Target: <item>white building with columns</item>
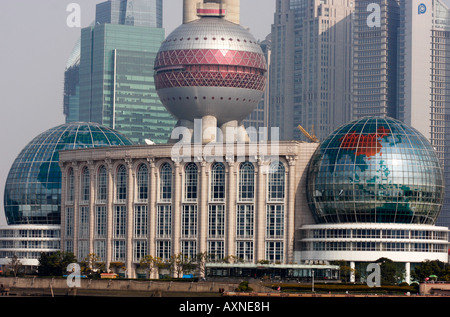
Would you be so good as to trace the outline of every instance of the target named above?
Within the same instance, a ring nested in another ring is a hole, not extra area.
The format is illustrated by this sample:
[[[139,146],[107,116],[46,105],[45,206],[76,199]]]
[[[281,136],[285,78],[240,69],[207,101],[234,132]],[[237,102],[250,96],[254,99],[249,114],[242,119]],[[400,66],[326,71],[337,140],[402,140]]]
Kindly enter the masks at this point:
[[[234,144],[232,154],[229,146],[217,145],[212,149],[206,146],[191,149],[199,155],[173,158],[173,145],[145,145],[60,152],[60,166],[62,171],[61,246],[63,250],[73,252],[79,260],[94,252],[109,267],[112,262],[124,263],[128,277],[135,277],[140,259],[146,255],[167,259],[174,255],[181,254],[193,257],[206,251],[212,261],[219,261],[232,254],[245,263],[256,263],[261,260],[285,264],[295,262],[295,241],[301,225],[314,222],[306,201],[305,173],[310,159],[318,144],[289,141],[266,147],[250,143]]]

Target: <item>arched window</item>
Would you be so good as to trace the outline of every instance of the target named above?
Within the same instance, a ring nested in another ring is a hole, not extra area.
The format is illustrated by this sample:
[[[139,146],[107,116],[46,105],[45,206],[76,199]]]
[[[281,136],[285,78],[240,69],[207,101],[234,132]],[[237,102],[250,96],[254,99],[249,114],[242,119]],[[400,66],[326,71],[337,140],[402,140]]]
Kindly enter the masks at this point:
[[[190,163],[186,165],[185,172],[185,200],[193,202],[193,201],[197,201],[198,193],[198,168],[196,164],[194,163]]]
[[[68,170],[67,181],[67,199],[69,202],[73,202],[74,200],[74,173],[73,168],[71,168]]]
[[[166,163],[161,166],[160,173],[160,200],[163,202],[170,202],[172,197],[172,166],[168,163]]]
[[[255,185],[255,180],[254,178],[255,174],[254,165],[249,162],[245,162],[240,165],[239,180],[239,201],[253,201],[254,197]]]
[[[86,166],[83,170],[82,174],[81,187],[81,201],[84,202],[88,202],[90,199],[90,177],[89,168],[87,167]]]
[[[139,201],[146,201],[148,198],[149,175],[148,168],[146,164],[141,164],[138,169],[137,176],[137,181],[138,197],[137,197]]]
[[[285,195],[285,165],[281,162],[275,162],[270,165],[268,180],[268,200],[277,202],[284,201]]]
[[[116,183],[116,198],[117,202],[122,202],[126,200],[127,198],[127,171],[125,166],[121,164],[117,170]]]
[[[212,166],[211,171],[211,194],[210,196],[212,201],[221,202],[225,200],[225,166],[223,163],[217,162]]]
[[[100,202],[106,202],[107,198],[107,172],[106,167],[102,165],[99,169],[98,172],[98,177],[97,196],[97,201]]]

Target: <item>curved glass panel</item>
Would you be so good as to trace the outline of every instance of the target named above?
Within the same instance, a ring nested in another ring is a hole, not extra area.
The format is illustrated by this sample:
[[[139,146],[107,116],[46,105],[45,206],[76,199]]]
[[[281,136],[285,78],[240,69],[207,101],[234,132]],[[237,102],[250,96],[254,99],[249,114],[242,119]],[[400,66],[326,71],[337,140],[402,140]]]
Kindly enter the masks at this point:
[[[116,131],[94,123],[68,123],[49,129],[36,137],[21,151],[11,167],[5,186],[4,203],[6,219],[9,225],[20,224],[60,224],[61,186],[61,171],[59,165],[59,151],[93,147],[131,145],[131,141]]]
[[[407,223],[434,224],[442,208],[444,189],[443,172],[437,154],[426,138],[417,131],[396,120],[389,118],[368,117],[354,121],[339,128],[324,141],[312,157],[307,179],[307,192],[309,204],[318,223],[361,222],[384,223]]]

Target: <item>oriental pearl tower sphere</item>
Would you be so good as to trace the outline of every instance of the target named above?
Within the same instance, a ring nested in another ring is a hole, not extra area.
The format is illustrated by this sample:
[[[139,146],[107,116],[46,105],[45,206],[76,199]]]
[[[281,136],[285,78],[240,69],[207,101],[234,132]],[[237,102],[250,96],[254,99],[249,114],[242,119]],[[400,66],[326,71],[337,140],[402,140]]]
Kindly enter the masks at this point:
[[[237,129],[236,140],[246,140],[246,134],[241,122],[257,107],[265,89],[267,66],[261,47],[252,35],[239,24],[240,0],[184,0],[184,23],[173,31],[162,44],[155,60],[155,86],[161,101],[172,115],[178,119],[178,125],[192,129],[195,122],[201,122],[203,131],[211,127],[215,132],[219,127],[225,136],[228,127]],[[203,143],[218,141],[215,133],[206,137],[204,131],[202,139]]]

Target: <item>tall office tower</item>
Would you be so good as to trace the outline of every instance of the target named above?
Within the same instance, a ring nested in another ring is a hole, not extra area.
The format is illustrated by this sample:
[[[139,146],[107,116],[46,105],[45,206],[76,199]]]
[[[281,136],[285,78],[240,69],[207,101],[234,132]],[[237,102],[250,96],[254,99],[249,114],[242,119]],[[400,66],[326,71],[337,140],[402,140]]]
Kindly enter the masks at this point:
[[[96,23],[101,24],[116,24],[137,26],[141,26],[162,28],[163,14],[163,7],[162,0],[110,0],[96,5]]]
[[[367,116],[388,116],[394,118],[398,118],[397,95],[397,49],[398,29],[400,21],[400,15],[399,0],[360,0],[355,2],[355,7],[353,23],[353,112],[354,118],[361,118]]]
[[[76,44],[68,60],[66,68],[64,74],[64,107],[63,112],[66,118],[66,123],[77,122],[79,121],[79,79],[80,57],[80,39]]]
[[[272,56],[270,84],[270,126],[280,128],[280,139],[304,139],[303,133],[297,128],[299,124],[307,130],[315,132],[319,139],[326,136],[339,126],[350,120],[351,116],[352,27],[353,1],[347,0],[282,0],[277,2],[274,25],[272,27]]]
[[[450,226],[450,95],[450,79],[449,75],[450,67],[450,9],[440,0],[421,1],[417,0],[402,0],[400,10],[404,14],[401,19],[399,33],[399,117],[406,123],[417,129],[429,139],[436,150],[443,165],[446,183],[446,192],[443,210],[438,220],[438,224],[445,226]]]
[[[268,118],[269,96],[269,86],[270,85],[266,84],[265,90],[263,96],[258,105],[248,117],[243,121],[243,125],[247,128],[255,128],[259,134],[261,128],[268,128]],[[270,67],[271,51],[271,36],[270,34],[262,41],[261,41],[260,45],[265,56],[268,67]],[[269,72],[265,74],[266,78],[266,82],[268,83],[269,76]],[[266,134],[266,139],[268,136]]]
[[[101,24],[99,16],[106,16],[107,8],[111,6],[110,12],[116,12],[112,9],[119,1],[111,1],[99,5],[97,15],[97,23],[81,30],[80,87],[80,102],[79,121],[94,122],[110,127],[119,131],[136,143],[145,143],[147,139],[157,143],[166,143],[169,139],[176,122],[172,116],[162,104],[156,92],[154,82],[154,61],[159,48],[165,37],[165,31],[147,15],[147,20],[140,18],[133,19],[138,25],[151,24],[153,26],[139,26],[107,23]],[[128,17],[131,22],[130,6],[134,5],[135,10],[140,1],[120,1],[127,12],[118,15]],[[145,1],[150,4],[155,1]],[[113,23],[118,22],[112,18]]]

